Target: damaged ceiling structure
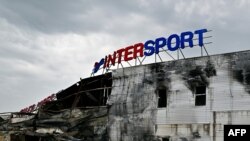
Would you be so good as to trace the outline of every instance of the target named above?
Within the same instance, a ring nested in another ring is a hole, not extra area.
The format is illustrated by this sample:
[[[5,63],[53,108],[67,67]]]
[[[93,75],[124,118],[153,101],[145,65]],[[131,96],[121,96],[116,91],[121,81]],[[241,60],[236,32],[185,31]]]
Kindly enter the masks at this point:
[[[137,66],[113,70],[112,72],[101,75],[83,79],[66,89],[55,94],[56,99],[50,101],[43,104],[35,110],[37,112],[21,112],[0,114],[0,141],[223,141],[223,125],[228,124],[250,124],[250,51],[238,52],[216,55],[191,58]]]
[[[107,74],[89,78],[83,79],[66,89],[61,91],[56,94],[56,100],[48,102],[39,108],[36,113],[29,113],[25,112],[11,113],[8,119],[4,120],[0,123],[0,141],[70,141],[93,141],[105,141],[108,139],[106,130],[108,114],[107,109],[106,102],[108,98],[111,93],[112,81],[111,73],[107,73]]]

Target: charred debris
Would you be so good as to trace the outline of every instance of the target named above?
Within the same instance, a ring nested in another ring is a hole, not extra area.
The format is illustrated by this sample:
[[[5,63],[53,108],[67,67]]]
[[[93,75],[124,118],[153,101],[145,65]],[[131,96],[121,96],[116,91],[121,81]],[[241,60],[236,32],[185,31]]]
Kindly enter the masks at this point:
[[[111,73],[107,73],[99,76],[83,79],[68,88],[57,93],[56,96],[57,100],[47,103],[35,111],[37,112],[29,113],[18,112],[14,113],[2,113],[0,116],[0,141],[67,141],[107,141],[107,132],[106,130],[108,114],[108,107],[106,106],[106,102],[111,92],[112,82]]]

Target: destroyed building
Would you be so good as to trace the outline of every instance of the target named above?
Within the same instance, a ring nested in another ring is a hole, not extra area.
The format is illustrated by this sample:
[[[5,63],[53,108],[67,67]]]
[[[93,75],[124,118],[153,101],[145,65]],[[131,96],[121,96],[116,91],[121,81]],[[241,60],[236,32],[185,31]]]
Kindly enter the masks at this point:
[[[118,69],[108,73],[83,79],[66,89],[61,91],[56,94],[56,100],[45,104],[39,108],[37,113],[22,113],[24,112],[11,113],[10,117],[5,119],[0,118],[0,141],[50,141],[61,140],[84,141],[223,141],[223,130],[224,125],[237,124],[250,124],[250,51],[245,51],[216,55],[191,58],[150,64]]]

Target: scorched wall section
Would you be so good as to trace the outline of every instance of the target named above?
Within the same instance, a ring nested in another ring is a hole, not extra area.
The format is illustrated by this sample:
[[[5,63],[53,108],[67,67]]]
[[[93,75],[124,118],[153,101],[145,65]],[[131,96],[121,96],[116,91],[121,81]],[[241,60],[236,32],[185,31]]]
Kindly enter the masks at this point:
[[[250,60],[250,51],[240,52],[218,55],[193,58],[189,59],[164,62],[115,70],[112,72],[113,82],[112,91],[107,104],[110,105],[109,111],[108,132],[111,141],[124,140],[124,141],[155,140],[178,140],[187,141],[200,140],[204,141],[209,140],[222,140],[217,125],[233,124],[235,120],[230,120],[226,119],[222,122],[223,118],[217,119],[216,114],[221,116],[223,112],[233,112],[234,116],[239,118],[244,117],[245,124],[250,124],[250,120],[246,120],[248,116],[240,116],[241,111],[250,111]]]

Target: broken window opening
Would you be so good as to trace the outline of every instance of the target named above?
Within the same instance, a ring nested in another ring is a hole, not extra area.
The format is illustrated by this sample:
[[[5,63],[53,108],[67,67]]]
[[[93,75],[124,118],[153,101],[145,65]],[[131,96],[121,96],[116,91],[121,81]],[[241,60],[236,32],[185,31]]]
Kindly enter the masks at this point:
[[[197,86],[195,90],[195,106],[202,106],[206,105],[206,86]]]
[[[159,89],[158,92],[158,108],[162,108],[167,106],[167,95],[166,90],[164,87],[163,89]]]
[[[171,139],[169,137],[166,137],[162,138],[162,141],[169,141]]]

